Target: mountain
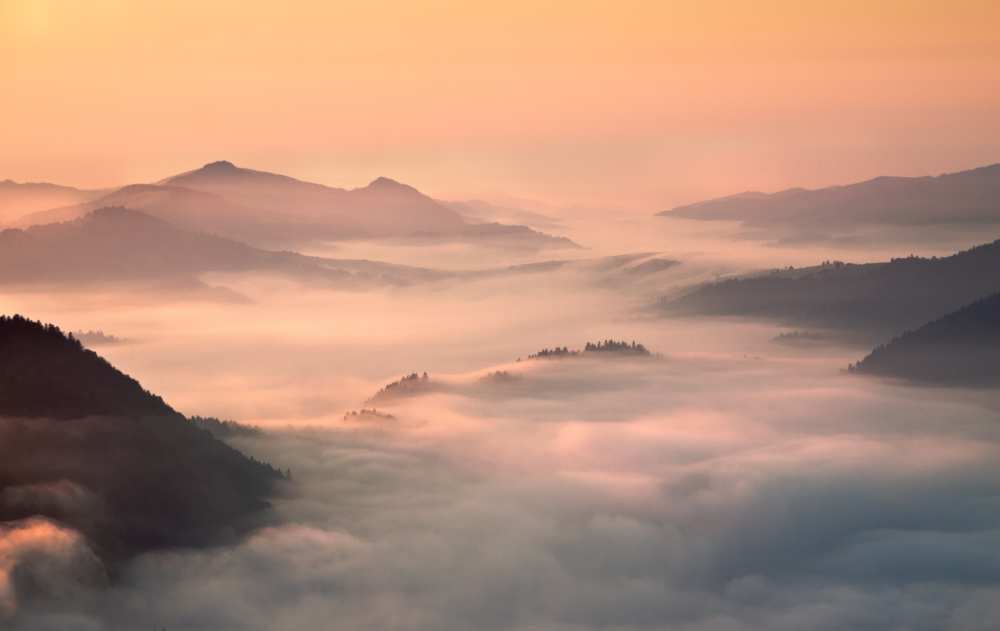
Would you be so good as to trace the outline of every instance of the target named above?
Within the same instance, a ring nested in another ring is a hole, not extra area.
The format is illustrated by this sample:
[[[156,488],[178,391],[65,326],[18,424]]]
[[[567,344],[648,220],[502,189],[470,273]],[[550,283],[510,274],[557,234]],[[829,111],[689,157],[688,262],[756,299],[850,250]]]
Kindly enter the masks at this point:
[[[270,496],[283,476],[270,466],[248,458],[195,425],[132,379],[55,327],[16,316],[0,318],[0,441],[5,451],[0,463],[0,522],[41,517],[56,520],[83,533],[95,552],[111,566],[138,553],[164,547],[209,545],[230,540],[263,517]]]
[[[850,368],[854,373],[900,378],[918,382],[965,386],[1000,386],[1000,292],[975,302],[912,331],[908,331],[885,345],[879,346],[866,357]]]
[[[93,199],[27,214],[14,225],[24,227],[79,218],[100,207],[120,206],[143,212],[189,230],[206,232],[264,247],[293,246],[308,242],[363,238],[411,238],[486,243],[503,247],[518,247],[535,249],[578,247],[567,239],[548,235],[523,226],[468,221],[449,205],[430,198],[411,186],[381,176],[364,187],[352,189],[334,188],[273,173],[242,168],[226,161],[218,161],[155,183],[129,185]]]
[[[9,180],[0,181],[0,225],[8,224],[27,214],[56,207],[81,203],[100,195],[101,191],[86,191],[70,187],[47,183],[20,183]]]
[[[880,337],[896,334],[942,316],[983,296],[1000,290],[1000,240],[942,258],[907,257],[883,263],[853,264],[830,262],[814,267],[799,269],[791,268],[700,285],[677,297],[665,297],[659,304],[665,313],[678,315],[713,315],[762,317],[793,325],[817,326],[863,333]]]
[[[243,207],[328,229],[330,236],[399,236],[419,232],[448,233],[461,230],[466,224],[459,214],[409,186],[384,177],[378,178],[363,188],[341,189],[303,181],[283,175],[237,167],[226,160],[206,164],[202,168],[164,179],[160,184],[210,193]]]
[[[0,316],[0,348],[3,361],[0,365],[0,414],[7,416],[43,416],[57,418],[68,418],[92,415],[170,415],[177,414],[162,399],[146,391],[133,379],[118,371],[95,353],[85,349],[77,339],[65,336],[56,326],[47,326],[19,317]]]
[[[192,280],[205,272],[272,272],[305,281],[343,286],[401,284],[436,277],[430,270],[363,261],[327,259],[259,249],[230,239],[185,230],[140,212],[119,207],[109,207],[95,210],[76,220],[0,232],[0,283],[76,283],[160,280]]]
[[[748,227],[814,229],[829,235],[831,229],[871,225],[898,226],[967,225],[1000,223],[1000,163],[976,169],[928,177],[880,177],[855,184],[811,190],[796,188],[771,194],[751,192],[690,204],[659,213],[660,216],[705,220],[721,220],[740,221]]]
[[[21,218],[12,225],[20,228],[75,220],[101,208],[110,207],[121,207],[140,211],[147,215],[161,219],[177,226],[213,234],[226,234],[232,238],[239,238],[233,232],[240,232],[239,225],[246,224],[244,232],[251,235],[267,226],[266,220],[258,213],[227,201],[217,195],[178,187],[147,184],[136,184],[123,187],[87,202],[52,208],[32,213]]]

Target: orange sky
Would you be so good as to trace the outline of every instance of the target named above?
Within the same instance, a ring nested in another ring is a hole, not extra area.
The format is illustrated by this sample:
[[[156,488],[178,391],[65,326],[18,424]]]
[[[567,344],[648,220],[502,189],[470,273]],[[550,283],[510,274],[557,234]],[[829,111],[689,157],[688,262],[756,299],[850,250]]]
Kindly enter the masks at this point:
[[[45,180],[90,187],[151,180],[219,158],[336,185],[357,186],[383,173],[440,196],[505,193],[567,202],[594,201],[649,211],[704,197],[754,188],[840,183],[884,173],[925,174],[1000,162],[1000,3],[985,0],[860,2],[745,1],[487,2],[377,0],[334,2],[0,0],[0,179]]]

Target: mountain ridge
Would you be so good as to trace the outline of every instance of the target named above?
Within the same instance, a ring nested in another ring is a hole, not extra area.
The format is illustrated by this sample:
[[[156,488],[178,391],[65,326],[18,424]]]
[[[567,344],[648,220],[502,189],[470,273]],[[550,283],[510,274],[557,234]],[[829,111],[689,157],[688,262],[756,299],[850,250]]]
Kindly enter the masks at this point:
[[[774,270],[697,285],[680,295],[661,298],[660,305],[661,312],[678,315],[705,315],[757,317],[794,325],[814,326],[865,333],[881,337],[919,326],[986,295],[1000,290],[1000,276],[981,273],[989,269],[1000,269],[1000,239],[943,257],[924,258],[913,256],[877,263],[850,264],[835,261],[812,267]]]
[[[51,206],[22,215],[13,225],[20,227],[73,219],[102,206],[119,205],[143,211],[186,228],[236,239],[261,247],[293,247],[305,243],[366,238],[409,238],[472,242],[535,249],[580,247],[568,239],[550,235],[523,226],[471,221],[448,203],[431,198],[412,186],[384,176],[377,177],[365,186],[346,189],[301,180],[285,175],[240,167],[228,161],[222,160],[148,184],[130,184],[74,204]]]
[[[1000,293],[994,293],[913,330],[906,331],[886,344],[876,347],[871,353],[848,369],[853,373],[898,378],[915,382],[959,386],[1000,386]]]
[[[901,176],[880,176],[854,183],[810,189],[792,188],[772,193],[752,192],[705,200],[659,212],[657,216],[714,221],[719,220],[738,221],[748,226],[761,228],[774,227],[801,226],[922,225],[1000,222],[1000,162],[974,168],[930,176],[905,177]]]
[[[331,259],[301,255],[293,252],[264,250],[235,240],[185,229],[139,211],[121,207],[102,207],[70,221],[0,231],[0,283],[18,284],[43,282],[76,283],[162,279],[194,279],[205,272],[273,272],[306,282],[330,284],[344,288],[368,286],[398,285],[437,276],[432,270],[367,261]]]

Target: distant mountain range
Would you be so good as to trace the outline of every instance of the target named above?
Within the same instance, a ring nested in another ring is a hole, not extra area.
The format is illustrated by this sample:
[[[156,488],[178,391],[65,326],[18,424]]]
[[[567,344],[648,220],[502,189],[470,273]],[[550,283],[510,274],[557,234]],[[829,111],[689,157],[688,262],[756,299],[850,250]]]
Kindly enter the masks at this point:
[[[919,326],[1000,289],[1000,240],[942,258],[902,257],[885,263],[851,264],[829,262],[819,266],[799,269],[792,268],[739,277],[696,286],[683,295],[664,298],[659,306],[668,314],[741,316],[765,318],[792,325],[815,326],[867,334],[870,338],[883,338]]]
[[[292,252],[267,250],[227,238],[181,228],[140,211],[119,207],[102,207],[74,220],[0,231],[0,286],[15,287],[45,285],[75,287],[106,284],[145,287],[156,286],[158,294],[173,292],[189,297],[201,295],[210,300],[246,301],[245,297],[222,287],[209,287],[202,276],[212,273],[260,273],[276,275],[314,286],[347,290],[409,285],[448,280],[475,282],[494,278],[557,272],[579,274],[582,281],[604,286],[641,285],[652,292],[658,285],[661,272],[671,270],[680,263],[649,252],[587,259],[557,260],[480,270],[441,270],[358,259],[341,259],[307,256]]]
[[[137,210],[187,229],[206,232],[266,247],[287,246],[316,241],[364,238],[416,238],[449,241],[467,241],[533,249],[579,247],[570,240],[541,233],[523,226],[469,220],[446,203],[431,198],[412,187],[381,176],[362,188],[341,189],[295,179],[287,176],[238,167],[228,161],[219,161],[151,184],[134,184],[97,195],[80,193],[81,200],[66,192],[69,203],[48,205],[43,211],[37,208],[42,202],[36,200],[13,225],[22,227],[76,219],[100,207],[119,206]]]
[[[86,191],[70,187],[47,183],[20,183],[9,180],[1,180],[0,185],[0,225],[11,223],[30,213],[38,212],[57,207],[79,204],[104,194],[102,191]]]
[[[980,168],[932,177],[881,177],[855,184],[811,190],[795,188],[775,193],[748,192],[678,207],[658,214],[662,216],[704,220],[725,220],[742,222],[746,227],[770,230],[778,236],[792,230],[800,236],[830,237],[835,231],[869,226],[902,227],[919,227],[940,225],[969,226],[1000,223],[1000,163]]]
[[[1000,386],[1000,292],[979,300],[956,311],[897,337],[887,344],[878,347],[869,355],[850,368],[854,373],[900,378],[918,382],[960,386]]]
[[[0,318],[0,439],[5,455],[0,461],[0,522],[41,516],[53,519],[82,532],[102,559],[112,565],[146,550],[178,546],[200,546],[228,541],[259,519],[282,476],[276,469],[246,457],[185,418],[158,397],[56,328],[17,316]]]
[[[0,283],[20,284],[39,283],[76,283],[181,279],[193,282],[199,274],[210,272],[266,272],[280,274],[303,281],[346,287],[397,285],[436,278],[438,274],[430,270],[366,261],[328,259],[260,249],[237,241],[184,229],[137,211],[119,207],[99,208],[75,220],[0,232]]]

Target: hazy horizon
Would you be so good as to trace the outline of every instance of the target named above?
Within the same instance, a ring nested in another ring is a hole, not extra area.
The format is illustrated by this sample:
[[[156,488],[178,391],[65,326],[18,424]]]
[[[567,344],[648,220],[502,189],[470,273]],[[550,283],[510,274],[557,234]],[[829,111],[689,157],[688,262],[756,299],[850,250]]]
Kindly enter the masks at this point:
[[[929,175],[996,163],[1000,131],[996,69],[1000,46],[991,26],[1000,18],[995,2],[964,0],[939,7],[905,2],[870,3],[632,2],[612,7],[598,3],[508,3],[498,8],[457,2],[293,3],[289,6],[236,3],[137,4],[107,0],[76,7],[54,2],[5,0],[0,5],[0,65],[14,98],[0,103],[0,130],[7,150],[0,159],[0,177],[98,188],[156,179],[220,159],[341,187],[361,186],[381,174],[405,181],[439,198],[521,196],[565,204],[601,205],[650,212],[739,191],[838,185],[881,175]],[[99,145],[103,158],[95,165],[90,153]]]

